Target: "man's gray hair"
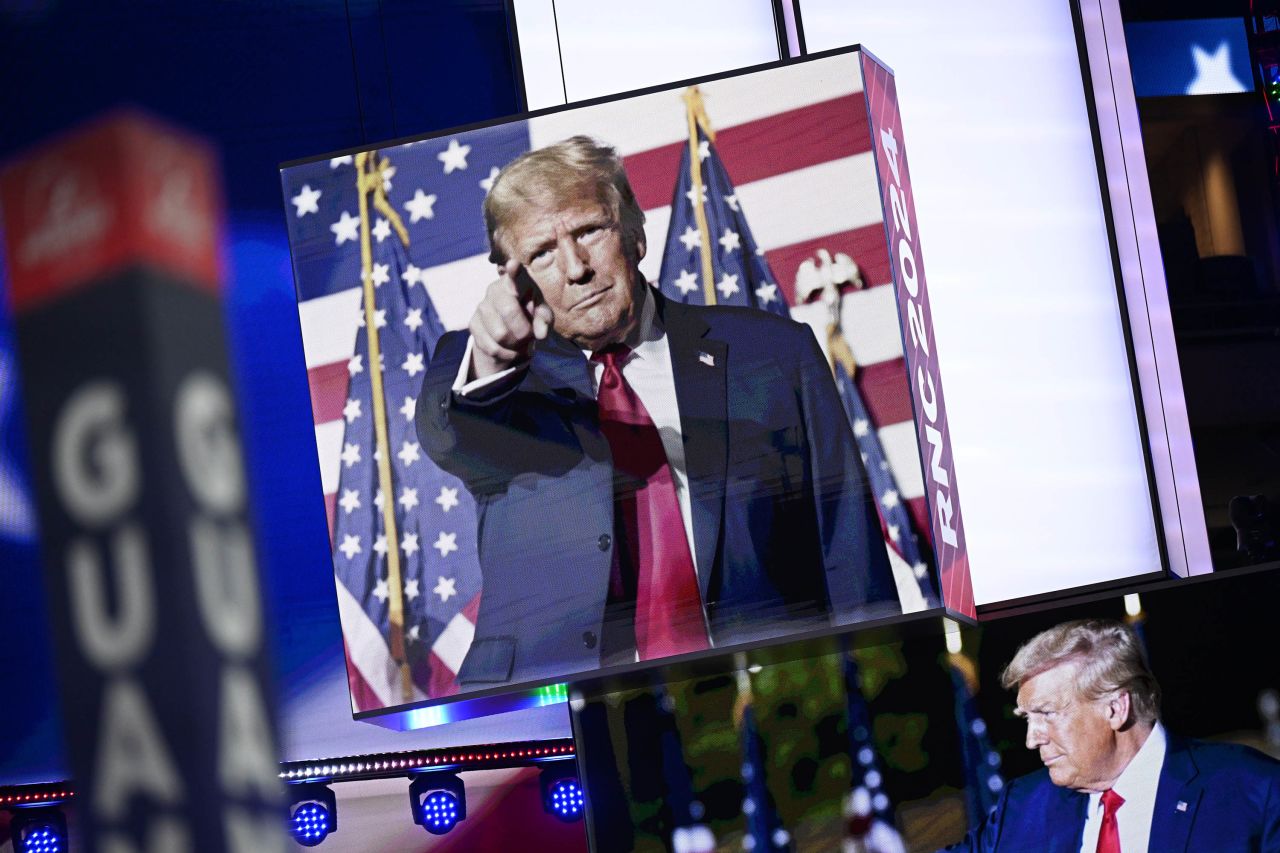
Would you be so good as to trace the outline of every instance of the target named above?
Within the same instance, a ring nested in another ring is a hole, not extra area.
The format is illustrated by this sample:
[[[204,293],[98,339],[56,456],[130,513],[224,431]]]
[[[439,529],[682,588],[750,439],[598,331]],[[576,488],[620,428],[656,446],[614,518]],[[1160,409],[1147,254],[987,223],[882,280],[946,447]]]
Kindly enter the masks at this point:
[[[621,159],[614,148],[585,135],[578,135],[539,149],[529,151],[508,163],[495,178],[483,207],[490,247],[490,261],[499,265],[507,261],[507,251],[502,244],[500,231],[528,204],[562,204],[593,194],[608,209],[621,230],[625,246],[631,251],[644,237],[645,216],[630,185]]]
[[[1141,642],[1132,628],[1119,621],[1094,619],[1065,622],[1042,632],[1021,646],[1001,675],[1001,683],[1007,689],[1017,689],[1026,680],[1064,663],[1076,662],[1080,664],[1076,686],[1080,694],[1090,699],[1097,699],[1118,691],[1127,691],[1130,697],[1133,719],[1150,725],[1158,719],[1161,694],[1160,688],[1147,663]]]

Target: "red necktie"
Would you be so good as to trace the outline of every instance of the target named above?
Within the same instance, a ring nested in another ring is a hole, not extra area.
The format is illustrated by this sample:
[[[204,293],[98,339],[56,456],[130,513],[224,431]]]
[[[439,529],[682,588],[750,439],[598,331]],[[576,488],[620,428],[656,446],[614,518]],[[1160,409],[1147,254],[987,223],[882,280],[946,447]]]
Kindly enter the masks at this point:
[[[1097,844],[1096,853],[1121,853],[1121,847],[1116,812],[1125,800],[1113,790],[1109,789],[1102,793],[1101,800],[1103,807],[1103,817]]]
[[[698,583],[674,483],[659,433],[637,394],[620,371],[631,352],[626,346],[614,345],[594,354],[591,358],[605,365],[597,394],[601,428],[611,448],[615,472],[615,529],[620,539],[614,550],[615,570],[622,573],[624,587],[632,586],[624,578],[633,578],[636,599],[634,626],[637,652],[642,660],[706,649],[708,642]]]

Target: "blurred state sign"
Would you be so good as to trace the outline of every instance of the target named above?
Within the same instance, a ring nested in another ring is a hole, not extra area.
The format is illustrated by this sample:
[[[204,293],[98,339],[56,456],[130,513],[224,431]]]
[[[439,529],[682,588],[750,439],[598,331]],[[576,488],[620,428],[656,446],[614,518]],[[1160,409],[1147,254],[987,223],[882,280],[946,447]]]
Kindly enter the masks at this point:
[[[0,174],[0,195],[44,564],[70,763],[76,785],[80,833],[86,850],[280,850],[284,841],[275,726],[258,574],[248,519],[245,475],[228,375],[219,289],[219,207],[214,155],[203,143],[137,115],[123,113],[31,152]]]

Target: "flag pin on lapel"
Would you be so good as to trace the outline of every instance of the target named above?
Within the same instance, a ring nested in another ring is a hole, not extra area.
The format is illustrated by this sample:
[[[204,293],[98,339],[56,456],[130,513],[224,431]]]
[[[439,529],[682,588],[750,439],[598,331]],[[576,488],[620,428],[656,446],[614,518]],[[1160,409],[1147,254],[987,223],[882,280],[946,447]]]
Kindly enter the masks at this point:
[[[700,351],[698,357],[700,363],[711,367],[715,366],[715,357],[709,353]]]
[[[1186,812],[1187,808],[1187,803],[1184,801],[1178,801],[1176,805],[1176,810],[1180,812]]]

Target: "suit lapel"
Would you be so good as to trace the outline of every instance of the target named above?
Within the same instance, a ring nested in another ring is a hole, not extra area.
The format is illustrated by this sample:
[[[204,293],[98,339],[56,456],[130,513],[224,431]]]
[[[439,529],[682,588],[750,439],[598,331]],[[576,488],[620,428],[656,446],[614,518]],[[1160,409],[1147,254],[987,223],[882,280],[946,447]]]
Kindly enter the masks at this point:
[[[689,487],[700,592],[705,603],[715,561],[723,515],[727,462],[728,427],[726,383],[727,343],[707,337],[709,328],[703,320],[682,305],[665,300],[655,292],[658,312],[664,326],[670,351],[676,396],[679,409]]]
[[[1149,848],[1153,851],[1184,851],[1188,849],[1189,836],[1202,793],[1200,786],[1195,781],[1198,770],[1186,740],[1168,735],[1166,753],[1160,776],[1152,819]]]
[[[1087,816],[1088,795],[1052,785],[1046,777],[1045,783],[1052,786],[1052,798],[1046,806],[1044,813],[1030,817],[1042,828],[1045,837],[1046,849],[1051,853],[1078,853],[1082,842],[1084,826]]]

